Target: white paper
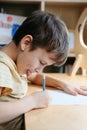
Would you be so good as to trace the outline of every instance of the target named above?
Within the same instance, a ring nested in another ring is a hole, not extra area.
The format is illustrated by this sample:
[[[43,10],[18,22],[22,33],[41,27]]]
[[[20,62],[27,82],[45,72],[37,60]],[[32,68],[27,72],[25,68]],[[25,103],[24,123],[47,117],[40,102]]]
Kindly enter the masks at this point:
[[[48,90],[49,96],[50,94],[51,100],[50,105],[87,105],[87,96],[79,95],[79,94],[76,96],[75,96],[68,94],[63,91],[59,90]]]

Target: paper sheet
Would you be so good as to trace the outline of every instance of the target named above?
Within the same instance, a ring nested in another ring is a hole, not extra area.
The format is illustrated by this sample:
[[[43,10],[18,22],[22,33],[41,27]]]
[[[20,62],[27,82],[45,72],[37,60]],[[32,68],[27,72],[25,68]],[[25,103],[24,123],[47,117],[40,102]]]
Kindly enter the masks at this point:
[[[79,94],[76,96],[71,95],[64,92],[65,91],[57,90],[48,90],[48,92],[52,100],[51,99],[50,105],[87,105],[87,96],[79,95]]]

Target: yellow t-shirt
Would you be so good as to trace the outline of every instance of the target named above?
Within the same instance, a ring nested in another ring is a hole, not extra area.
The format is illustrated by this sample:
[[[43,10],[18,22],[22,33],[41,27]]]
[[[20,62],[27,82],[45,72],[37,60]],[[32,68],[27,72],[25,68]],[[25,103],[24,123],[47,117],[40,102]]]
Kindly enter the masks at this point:
[[[0,100],[9,100],[10,96],[12,98],[21,98],[25,96],[28,88],[27,77],[24,75],[21,76],[18,74],[16,65],[12,59],[4,53],[5,52],[0,51],[0,87],[3,87],[2,91],[2,95],[0,96]]]

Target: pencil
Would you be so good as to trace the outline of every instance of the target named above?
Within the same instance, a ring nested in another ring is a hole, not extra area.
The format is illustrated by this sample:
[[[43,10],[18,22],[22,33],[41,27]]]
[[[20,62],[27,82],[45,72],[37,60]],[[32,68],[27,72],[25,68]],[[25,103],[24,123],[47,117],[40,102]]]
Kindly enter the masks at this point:
[[[46,89],[46,78],[44,73],[43,76],[42,83],[43,91],[47,90]]]

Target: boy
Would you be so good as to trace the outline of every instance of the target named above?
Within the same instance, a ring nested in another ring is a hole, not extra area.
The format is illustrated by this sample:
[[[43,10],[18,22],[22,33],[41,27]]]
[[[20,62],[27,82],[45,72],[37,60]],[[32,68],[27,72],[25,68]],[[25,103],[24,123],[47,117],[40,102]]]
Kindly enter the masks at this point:
[[[26,19],[16,32],[13,37],[12,41],[7,45],[3,47],[1,47],[0,52],[0,125],[0,130],[8,129],[11,130],[20,130],[24,129],[23,126],[23,114],[26,112],[31,110],[35,108],[43,108],[48,106],[49,102],[49,97],[46,91],[42,92],[35,92],[28,96],[26,96],[27,88],[28,90],[28,85],[27,81],[29,80],[31,82],[36,84],[41,85],[42,81],[42,75],[43,77],[42,71],[46,66],[54,64],[59,66],[63,64],[66,60],[68,53],[68,39],[67,30],[65,24],[58,18],[57,18],[53,15],[46,12],[37,11],[33,13],[32,13],[30,17]],[[55,88],[60,89],[61,89],[68,93],[75,95],[78,93],[85,95],[87,95],[87,92],[79,88],[75,88],[67,83],[66,83],[59,79],[48,76],[46,76],[46,80],[47,86],[57,87]]]

